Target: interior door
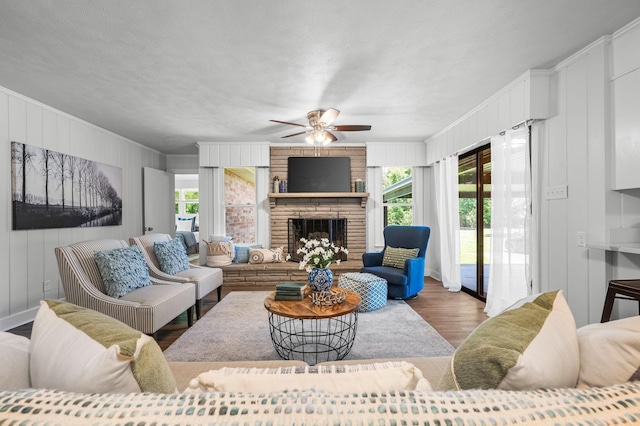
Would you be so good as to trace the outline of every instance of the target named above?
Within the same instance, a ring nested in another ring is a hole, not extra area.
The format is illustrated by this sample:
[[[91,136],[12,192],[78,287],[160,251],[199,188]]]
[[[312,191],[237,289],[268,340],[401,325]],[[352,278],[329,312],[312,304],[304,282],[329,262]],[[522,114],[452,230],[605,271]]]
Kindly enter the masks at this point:
[[[175,237],[175,185],[174,174],[153,168],[143,167],[143,233],[165,233]]]

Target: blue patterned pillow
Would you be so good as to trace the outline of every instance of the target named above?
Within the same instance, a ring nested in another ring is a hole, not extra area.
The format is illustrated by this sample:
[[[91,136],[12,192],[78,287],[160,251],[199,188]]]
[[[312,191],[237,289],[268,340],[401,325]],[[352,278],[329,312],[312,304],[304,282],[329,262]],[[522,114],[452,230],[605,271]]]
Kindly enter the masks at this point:
[[[158,242],[154,243],[154,250],[162,271],[167,274],[173,275],[190,268],[189,263],[185,247],[181,240],[176,238],[166,242]]]
[[[97,265],[103,280],[106,294],[112,297],[118,298],[137,288],[151,285],[147,264],[141,251],[136,245],[131,247],[114,249],[106,251],[99,251],[94,254],[94,259]]]
[[[234,257],[232,261],[234,263],[249,263],[249,255],[250,249],[262,248],[262,245],[258,244],[235,244],[234,247],[235,253]]]

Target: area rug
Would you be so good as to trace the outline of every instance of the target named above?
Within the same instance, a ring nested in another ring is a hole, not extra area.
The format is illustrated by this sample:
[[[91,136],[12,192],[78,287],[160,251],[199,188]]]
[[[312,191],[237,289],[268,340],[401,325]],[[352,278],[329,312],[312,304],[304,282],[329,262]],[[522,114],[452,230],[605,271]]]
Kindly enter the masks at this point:
[[[269,292],[259,291],[238,291],[230,293],[163,352],[168,361],[246,361],[279,359],[270,337],[267,312],[263,303]],[[442,356],[450,355],[456,350],[408,305],[402,300],[389,300],[386,306],[374,311],[359,314],[356,337],[352,349],[345,359],[400,358]]]

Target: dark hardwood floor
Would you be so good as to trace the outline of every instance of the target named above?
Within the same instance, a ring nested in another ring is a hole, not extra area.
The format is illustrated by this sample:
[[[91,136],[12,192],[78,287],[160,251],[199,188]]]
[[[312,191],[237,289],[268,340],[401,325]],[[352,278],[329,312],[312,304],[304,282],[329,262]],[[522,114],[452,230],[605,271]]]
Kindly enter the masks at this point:
[[[442,287],[441,283],[431,278],[426,278],[424,288],[416,299],[406,301],[410,306],[430,324],[448,341],[456,348],[475,327],[487,318],[483,311],[484,303],[463,292],[450,292]],[[163,351],[172,344],[187,328],[186,314],[182,314],[173,321],[158,331],[157,340]],[[263,290],[267,291],[273,290],[272,286],[257,286],[253,287],[225,285],[222,291],[223,297],[231,291],[253,290],[258,291]],[[215,290],[203,299],[202,311],[203,315],[218,303]],[[8,331],[30,338],[32,324],[28,323]]]

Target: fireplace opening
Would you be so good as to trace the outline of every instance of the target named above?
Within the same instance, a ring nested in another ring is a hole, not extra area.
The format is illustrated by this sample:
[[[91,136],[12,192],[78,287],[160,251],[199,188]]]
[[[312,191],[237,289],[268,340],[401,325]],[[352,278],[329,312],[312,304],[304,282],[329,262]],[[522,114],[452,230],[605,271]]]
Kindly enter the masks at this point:
[[[297,250],[301,247],[300,238],[313,239],[318,239],[327,238],[337,247],[343,247],[348,248],[347,243],[347,218],[317,219],[288,218],[288,252],[291,256],[291,261],[298,262],[302,259],[302,255],[298,254]],[[343,253],[336,253],[335,258],[343,261],[347,261],[347,254]]]

